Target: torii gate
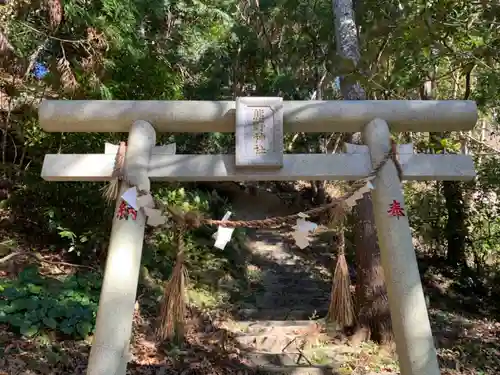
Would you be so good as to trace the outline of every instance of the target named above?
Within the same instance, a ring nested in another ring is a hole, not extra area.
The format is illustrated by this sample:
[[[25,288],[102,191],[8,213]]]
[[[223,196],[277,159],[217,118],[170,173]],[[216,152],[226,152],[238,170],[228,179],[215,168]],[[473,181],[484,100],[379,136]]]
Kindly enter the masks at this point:
[[[43,101],[39,110],[40,126],[48,132],[129,132],[125,168],[141,178],[167,181],[308,180],[355,180],[365,177],[390,149],[390,131],[436,132],[471,130],[477,122],[477,107],[473,101],[283,101],[279,98],[239,98],[236,102],[226,101]],[[402,375],[439,375],[438,362],[407,217],[390,217],[388,208],[395,200],[404,207],[403,193],[395,164],[389,161],[374,179],[373,204],[395,338]],[[135,221],[114,219],[100,300],[96,330],[89,362],[88,375],[125,375],[144,235],[145,216],[140,210]],[[45,156],[41,177],[48,181],[110,181],[116,153],[99,154],[55,154]],[[236,155],[173,155],[156,146],[156,130],[162,132],[236,132]],[[402,178],[406,180],[472,180],[475,176],[473,161],[468,155],[438,155],[416,154],[404,159]],[[351,147],[357,154],[283,154],[283,132],[362,132],[367,147]]]

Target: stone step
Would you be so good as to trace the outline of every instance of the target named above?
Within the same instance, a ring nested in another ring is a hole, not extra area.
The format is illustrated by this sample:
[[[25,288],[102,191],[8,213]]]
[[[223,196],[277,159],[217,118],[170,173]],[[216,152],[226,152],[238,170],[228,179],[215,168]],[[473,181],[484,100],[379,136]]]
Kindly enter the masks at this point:
[[[326,366],[302,366],[298,365],[290,366],[281,366],[268,365],[264,366],[255,367],[258,369],[258,374],[268,374],[291,375],[335,375],[340,374],[333,369]]]
[[[311,332],[312,329],[321,331],[322,332],[328,332],[332,337],[336,337],[340,334],[342,337],[342,329],[334,323],[328,323],[322,318],[318,319],[300,320],[275,320],[253,321],[233,321],[224,323],[224,328],[232,332],[236,335],[239,333],[249,335],[254,335],[274,333],[279,332],[300,334],[304,331]]]
[[[285,320],[283,321],[263,321],[257,322],[251,321],[235,322],[227,323],[224,328],[232,332],[239,344],[245,349],[266,352],[298,351],[308,348],[320,345],[324,345],[330,341],[328,337],[325,333],[325,328],[324,321],[320,320],[315,321],[311,320]]]
[[[269,275],[264,274],[263,280],[265,278],[266,280],[276,282],[275,287],[294,287],[302,286],[309,287],[314,287],[327,290],[331,289],[331,282],[328,282],[328,280],[308,279],[304,279],[301,275],[289,274],[282,274],[278,275],[274,274]]]
[[[305,299],[299,295],[295,296],[288,295],[281,298],[271,295],[266,295],[255,299],[254,304],[258,311],[268,310],[269,303],[270,299],[275,301],[274,307],[276,310],[289,311],[293,311],[295,315],[285,318],[284,316],[279,318],[274,314],[276,318],[271,317],[266,319],[309,319],[314,312],[314,310],[326,310],[330,302],[325,298],[317,298]],[[305,313],[306,313],[306,316],[299,317]],[[261,314],[256,316],[261,317]]]
[[[328,306],[327,304],[322,308],[317,309],[311,308],[306,310],[302,309],[296,309],[278,308],[270,309],[246,308],[239,310],[238,314],[248,320],[271,320],[278,319],[287,321],[290,320],[307,320],[325,316],[328,312]]]
[[[288,295],[298,296],[309,299],[314,298],[322,298],[327,299],[330,295],[331,289],[324,289],[315,285],[308,285],[300,284],[294,285],[289,283],[283,282],[278,284],[274,284],[272,289],[266,292],[274,294],[278,296],[282,294],[282,298],[284,298]]]
[[[270,373],[302,375],[320,375],[337,374],[336,369],[338,368],[333,365],[316,365],[307,362],[305,358],[301,357],[297,354],[273,353],[262,353],[254,352],[252,353],[247,353],[246,358],[250,368],[251,367],[259,370],[259,373],[265,374]]]
[[[292,332],[301,329],[313,328],[317,326],[323,326],[325,320],[319,319],[317,320],[277,320],[255,321],[234,321],[230,323],[227,323],[227,328],[233,330],[234,332],[239,331],[248,334],[254,334],[267,333],[278,330],[281,332]]]
[[[328,344],[329,340],[325,334],[317,333],[307,334],[291,333],[289,334],[274,334],[268,335],[264,334],[256,335],[244,335],[236,336],[235,339],[241,346],[243,348],[250,350],[255,350],[261,352],[275,353],[286,352],[298,352],[307,349],[324,346]]]

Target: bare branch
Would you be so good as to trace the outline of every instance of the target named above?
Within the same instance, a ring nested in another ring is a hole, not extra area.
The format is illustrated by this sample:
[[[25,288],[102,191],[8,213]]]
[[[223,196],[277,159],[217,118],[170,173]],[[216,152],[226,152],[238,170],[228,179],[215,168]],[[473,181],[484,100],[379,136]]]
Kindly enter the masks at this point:
[[[39,262],[44,263],[55,265],[60,265],[70,267],[80,268],[84,268],[88,269],[95,270],[95,268],[90,266],[74,264],[66,262],[60,261],[52,261],[44,259],[40,254],[31,252],[17,251],[0,258],[0,264],[6,263],[8,261],[18,256],[28,256],[35,259]]]

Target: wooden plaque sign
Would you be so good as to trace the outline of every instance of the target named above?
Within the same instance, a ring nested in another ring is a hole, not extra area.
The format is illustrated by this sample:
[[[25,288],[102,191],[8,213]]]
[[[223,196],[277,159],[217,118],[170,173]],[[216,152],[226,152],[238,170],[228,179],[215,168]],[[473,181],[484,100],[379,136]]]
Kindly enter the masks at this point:
[[[281,168],[283,165],[283,109],[282,98],[260,97],[241,97],[236,99],[236,125],[235,129],[236,145],[236,167],[270,167]]]

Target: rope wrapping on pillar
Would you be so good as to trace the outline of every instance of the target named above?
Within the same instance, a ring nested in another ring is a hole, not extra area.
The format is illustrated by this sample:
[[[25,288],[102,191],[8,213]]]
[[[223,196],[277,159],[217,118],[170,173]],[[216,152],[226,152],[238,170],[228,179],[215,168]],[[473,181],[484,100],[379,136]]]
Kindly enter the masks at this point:
[[[115,201],[119,198],[120,190],[120,183],[124,178],[123,170],[125,161],[126,149],[126,142],[120,142],[116,156],[113,170],[112,175],[112,180],[102,189],[103,193],[103,196],[109,204],[110,203]]]
[[[347,193],[334,199],[329,203],[300,213],[257,220],[216,220],[204,217],[201,213],[194,211],[184,212],[181,208],[165,205],[153,197],[150,192],[137,190],[138,198],[149,194],[153,206],[160,209],[168,217],[170,226],[174,231],[177,248],[175,264],[169,279],[165,284],[160,310],[160,322],[157,332],[158,339],[162,341],[183,338],[186,309],[185,298],[187,275],[185,264],[185,246],[184,239],[186,231],[203,226],[219,226],[229,228],[276,228],[295,223],[305,215],[309,217],[317,217],[323,215],[330,225],[339,225],[338,255],[332,283],[331,306],[328,317],[343,326],[349,326],[353,324],[355,318],[352,297],[350,289],[350,277],[345,255],[344,230],[344,221],[349,207],[346,202],[368,184],[370,180],[374,179],[390,159],[398,171],[398,177],[402,180],[402,169],[397,156],[397,148],[393,139],[390,150],[366,177],[352,183]],[[117,200],[119,193],[120,181],[127,182],[124,172],[124,163],[126,151],[125,142],[121,142],[116,157],[112,181],[106,189],[104,195],[109,200]]]
[[[374,178],[386,164],[388,160],[392,160],[398,171],[398,175],[402,180],[402,168],[397,156],[397,147],[391,147],[390,151],[386,154],[381,162],[364,178],[354,182],[350,187],[348,192],[340,197],[332,199],[330,203],[300,213],[257,220],[216,220],[209,218],[205,218],[201,213],[194,211],[185,212],[175,207],[166,205],[154,198],[156,207],[161,207],[166,214],[171,218],[174,224],[181,223],[186,226],[186,230],[194,229],[203,226],[219,226],[231,228],[253,228],[257,229],[272,228],[276,228],[293,223],[304,214],[310,217],[317,217],[326,213],[328,218],[335,218],[339,219],[343,217],[342,213],[348,208],[343,204],[347,199],[353,196],[359,189],[365,185],[367,180]],[[114,180],[120,181],[124,179],[123,167],[126,148],[125,142],[121,142],[120,147],[117,154],[115,166],[113,173]],[[150,192],[140,191],[139,194],[148,194]],[[108,194],[105,191],[105,198]]]
[[[377,166],[364,178],[354,182],[350,187],[348,192],[340,197],[334,199],[329,203],[323,205],[300,213],[257,220],[216,220],[209,218],[205,218],[201,213],[194,211],[185,212],[175,207],[168,206],[157,200],[155,200],[157,207],[162,207],[165,212],[171,217],[174,223],[181,222],[185,224],[188,230],[197,228],[201,226],[218,226],[230,228],[249,228],[262,229],[277,228],[294,223],[304,215],[311,217],[317,217],[323,214],[327,214],[327,217],[336,221],[342,219],[345,215],[347,208],[344,202],[351,197],[362,187],[366,185],[367,180],[374,178],[386,164],[390,160],[397,160],[391,150]]]
[[[400,182],[402,182],[403,178],[403,169],[398,156],[398,148],[396,140],[392,137],[391,138],[391,148],[390,152],[391,158],[396,168]]]

